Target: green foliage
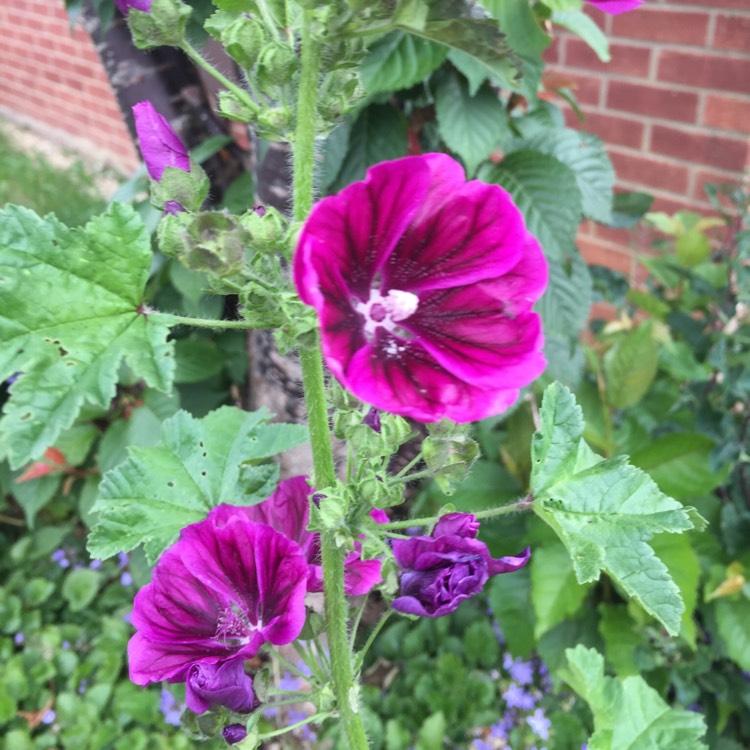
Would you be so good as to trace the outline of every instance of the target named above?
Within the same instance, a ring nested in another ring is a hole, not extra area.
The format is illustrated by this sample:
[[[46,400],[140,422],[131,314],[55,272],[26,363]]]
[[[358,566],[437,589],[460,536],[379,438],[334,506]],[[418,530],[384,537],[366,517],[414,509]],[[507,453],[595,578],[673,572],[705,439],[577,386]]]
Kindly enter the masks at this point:
[[[100,516],[89,537],[89,550],[94,557],[107,558],[121,550],[130,550],[142,544],[149,560],[153,562],[177,537],[181,528],[202,520],[210,509],[223,503],[251,505],[264,499],[270,494],[278,480],[278,466],[260,462],[307,440],[307,429],[301,425],[268,424],[271,414],[264,410],[249,413],[230,407],[224,407],[199,420],[182,411],[164,422],[161,443],[156,447],[145,449],[134,447],[126,461],[107,473],[100,488],[99,499],[92,510]]]
[[[628,677],[621,681],[605,676],[603,656],[592,650],[579,646],[566,652],[568,664],[561,676],[590,706],[594,714],[595,732],[588,744],[592,750],[704,750],[707,746],[700,740],[706,730],[704,719],[698,714],[682,710],[670,709],[657,692],[638,676]]]
[[[14,469],[41,455],[76,418],[86,403],[105,408],[115,394],[119,366],[123,359],[149,384],[164,391],[170,388],[173,370],[172,347],[166,340],[168,329],[163,320],[144,306],[143,296],[151,262],[150,240],[142,222],[133,210],[120,204],[112,204],[107,213],[90,221],[84,229],[69,229],[52,217],[43,220],[25,208],[9,207],[0,214],[0,260],[3,270],[0,304],[0,338],[5,356],[0,356],[0,378],[4,379],[21,370],[23,374],[12,388],[12,398],[6,403],[2,423],[2,450]],[[35,295],[29,295],[26,290],[33,267]]]

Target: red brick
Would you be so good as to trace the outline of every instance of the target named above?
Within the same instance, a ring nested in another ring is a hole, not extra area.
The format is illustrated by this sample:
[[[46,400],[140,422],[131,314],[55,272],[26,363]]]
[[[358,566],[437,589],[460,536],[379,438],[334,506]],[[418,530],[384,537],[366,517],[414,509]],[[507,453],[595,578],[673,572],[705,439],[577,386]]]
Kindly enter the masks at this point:
[[[588,264],[603,265],[628,275],[630,274],[633,262],[631,253],[622,247],[614,246],[598,239],[579,236],[577,240],[577,244],[584,259]]]
[[[719,9],[734,9],[747,10],[747,0],[663,0],[663,4],[670,5],[678,5],[703,6],[706,10]]]
[[[713,127],[737,131],[741,133],[747,133],[750,128],[750,99],[712,94],[707,96],[703,118],[704,124]]]
[[[708,15],[704,13],[671,11],[642,7],[637,12],[620,14],[613,19],[612,36],[688,45],[705,45],[707,41],[708,23]]]
[[[579,39],[572,37],[568,37],[565,44],[565,65],[598,72],[617,73],[634,76],[643,77],[647,76],[650,68],[651,52],[650,47],[629,45],[629,44],[610,44],[611,61],[607,63],[602,63],[597,56],[586,43]]]
[[[597,77],[589,76],[573,73],[566,69],[554,69],[547,71],[555,76],[561,76],[566,82],[574,93],[579,103],[598,105],[601,96],[602,80]]]
[[[549,47],[544,51],[543,56],[544,59],[547,64],[552,65],[557,64],[561,62],[561,56],[563,40],[562,36],[559,35],[554,37]]]
[[[704,184],[712,184],[716,185],[729,184],[736,185],[740,183],[739,176],[710,170],[700,170],[696,173],[693,190],[691,196],[695,200],[706,202],[708,201],[704,188]]]
[[[743,59],[722,57],[713,55],[695,54],[672,50],[662,49],[659,53],[658,77],[660,81],[687,85],[694,89],[702,87],[706,88],[750,93],[750,76],[748,72],[748,61]]]
[[[666,87],[662,88],[649,85],[638,85],[614,80],[609,82],[607,101],[607,108],[649,116],[692,123],[695,119],[697,110],[698,98],[697,94],[677,91]]]
[[[575,129],[591,132],[599,136],[606,143],[640,149],[643,143],[644,124],[636,120],[597,112],[586,112],[586,120],[581,124],[573,112],[569,110],[572,117],[568,124]],[[570,119],[566,115],[566,120]]]
[[[667,162],[657,157],[610,149],[609,154],[615,169],[618,178],[634,184],[643,185],[647,191],[656,188],[679,194],[686,193],[688,188],[689,174],[688,167]]]
[[[736,139],[658,125],[653,125],[651,137],[651,150],[657,153],[691,162],[739,172],[745,167],[748,150],[747,140]]]
[[[750,15],[718,15],[716,21],[716,25],[714,37],[713,48],[733,50],[750,53]]]

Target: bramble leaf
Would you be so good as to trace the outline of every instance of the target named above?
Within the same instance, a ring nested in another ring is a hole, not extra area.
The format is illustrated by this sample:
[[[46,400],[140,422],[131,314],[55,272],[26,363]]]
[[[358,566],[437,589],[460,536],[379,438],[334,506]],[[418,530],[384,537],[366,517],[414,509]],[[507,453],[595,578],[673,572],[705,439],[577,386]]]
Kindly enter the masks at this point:
[[[658,693],[641,676],[631,676],[618,680],[604,675],[604,658],[594,650],[580,645],[566,651],[568,665],[558,673],[590,706],[594,715],[595,732],[588,742],[589,750],[706,750],[706,746],[701,740],[706,731],[705,719],[701,714],[685,710],[671,709]]]
[[[181,528],[202,520],[211,508],[221,504],[252,505],[267,497],[278,479],[278,467],[274,464],[259,466],[258,462],[305,442],[307,438],[307,428],[301,425],[267,422],[273,415],[265,410],[246,412],[234,407],[225,406],[198,420],[182,410],[162,424],[162,442],[155,447],[131,446],[128,459],[104,475],[93,511],[99,517],[89,536],[88,548],[93,558],[104,559],[122,550],[128,551],[143,543],[147,557],[152,562],[176,539]]]
[[[674,636],[679,632],[684,605],[678,588],[648,542],[655,535],[663,532],[682,533],[704,522],[695,511],[664,495],[645,472],[627,463],[626,456],[605,460],[593,453],[582,438],[584,425],[581,411],[570,391],[557,383],[547,387],[540,413],[541,428],[532,439],[531,491],[534,497],[534,511],[555,531],[570,553],[578,583],[595,582],[605,572]]]
[[[13,386],[0,423],[0,454],[5,454],[15,469],[39,457],[75,419],[86,402],[106,409],[113,398],[120,364],[125,359],[136,376],[164,392],[170,389],[174,367],[172,344],[167,342],[168,319],[143,307],[143,295],[152,260],[149,234],[136,212],[128,206],[113,203],[105,214],[93,218],[85,227],[70,229],[51,216],[42,219],[28,209],[10,206],[0,212],[0,381],[21,372]]]

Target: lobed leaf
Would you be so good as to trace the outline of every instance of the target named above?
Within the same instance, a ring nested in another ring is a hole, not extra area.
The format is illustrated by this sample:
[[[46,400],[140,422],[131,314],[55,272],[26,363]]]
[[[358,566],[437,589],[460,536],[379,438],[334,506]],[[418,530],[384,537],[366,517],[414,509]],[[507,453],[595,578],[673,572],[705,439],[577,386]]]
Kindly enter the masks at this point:
[[[665,565],[647,542],[655,535],[663,532],[680,533],[691,529],[703,520],[695,511],[664,495],[646,473],[628,464],[626,456],[605,460],[594,454],[582,439],[584,426],[581,411],[569,390],[556,383],[547,388],[540,413],[540,429],[534,436],[532,443],[531,491],[534,496],[534,510],[557,534],[569,551],[578,583],[597,581],[603,570],[674,636],[679,632],[684,605],[678,588]]]
[[[183,527],[202,520],[211,508],[221,504],[252,505],[267,497],[278,479],[278,466],[253,466],[252,464],[307,441],[307,430],[305,426],[279,423],[267,424],[272,414],[265,410],[246,412],[234,407],[225,406],[198,420],[182,410],[163,423],[161,443],[155,447],[132,447],[126,460],[104,475],[93,512],[99,515],[89,537],[88,548],[93,558],[104,559],[122,550],[128,551],[143,543],[148,559],[153,562],[176,538]]]
[[[70,229],[51,216],[42,219],[28,209],[10,206],[0,212],[0,381],[19,371],[23,373],[13,385],[0,425],[0,454],[5,454],[14,469],[40,456],[74,421],[86,402],[106,409],[114,395],[120,364],[125,359],[136,376],[164,392],[170,389],[174,367],[172,344],[167,342],[168,326],[165,318],[144,308],[143,297],[152,259],[149,234],[136,212],[128,206],[113,203],[103,215],[94,218],[83,228]]]

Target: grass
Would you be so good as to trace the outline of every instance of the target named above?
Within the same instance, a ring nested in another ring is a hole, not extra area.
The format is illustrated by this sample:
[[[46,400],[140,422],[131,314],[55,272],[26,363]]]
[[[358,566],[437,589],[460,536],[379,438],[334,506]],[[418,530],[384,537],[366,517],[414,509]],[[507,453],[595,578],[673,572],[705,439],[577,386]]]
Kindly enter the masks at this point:
[[[60,221],[70,226],[78,226],[85,223],[92,215],[103,210],[107,203],[96,187],[95,177],[80,161],[76,161],[66,168],[55,166],[40,152],[24,150],[0,127],[0,207],[11,203],[28,207],[43,216],[49,213],[55,214]]]

